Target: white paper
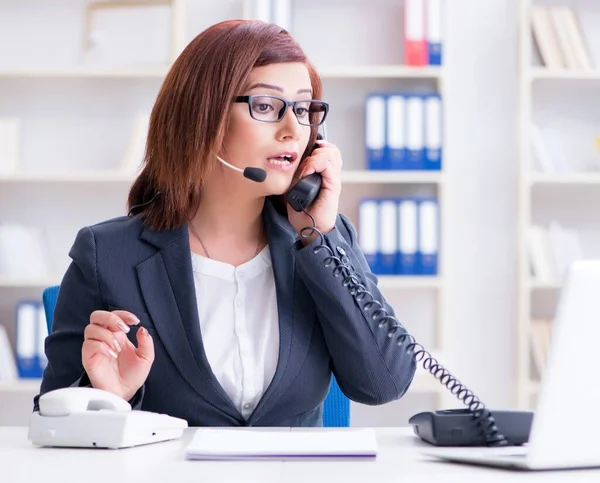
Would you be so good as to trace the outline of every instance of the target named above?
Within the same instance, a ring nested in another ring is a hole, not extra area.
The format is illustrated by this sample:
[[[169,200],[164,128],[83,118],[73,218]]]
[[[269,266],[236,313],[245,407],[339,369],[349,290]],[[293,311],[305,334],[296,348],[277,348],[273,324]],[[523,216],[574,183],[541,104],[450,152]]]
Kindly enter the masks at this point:
[[[281,431],[234,429],[199,428],[196,432],[193,439],[186,448],[186,458],[191,459],[268,459],[350,457],[375,457],[377,452],[377,444],[374,432],[369,428],[349,428],[320,431],[305,431],[301,430]]]

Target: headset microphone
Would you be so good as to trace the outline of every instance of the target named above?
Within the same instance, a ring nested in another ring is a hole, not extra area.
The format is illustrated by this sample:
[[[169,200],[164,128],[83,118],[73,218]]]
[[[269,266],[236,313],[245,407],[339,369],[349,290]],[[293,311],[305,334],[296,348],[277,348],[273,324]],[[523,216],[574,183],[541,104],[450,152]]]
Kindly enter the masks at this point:
[[[253,181],[258,182],[263,182],[266,178],[267,174],[266,171],[260,168],[248,167],[243,170],[239,168],[228,163],[218,156],[216,156],[219,161],[226,166],[230,168],[243,174],[247,178]]]

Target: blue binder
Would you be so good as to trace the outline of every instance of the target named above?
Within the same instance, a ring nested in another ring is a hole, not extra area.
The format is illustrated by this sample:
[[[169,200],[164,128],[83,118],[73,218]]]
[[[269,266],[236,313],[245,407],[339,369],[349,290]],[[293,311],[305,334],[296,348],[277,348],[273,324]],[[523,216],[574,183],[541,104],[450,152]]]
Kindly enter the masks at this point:
[[[386,168],[385,156],[386,134],[385,130],[386,120],[386,97],[382,94],[374,93],[367,96],[365,104],[365,141],[367,160],[367,168],[371,170],[381,170]]]
[[[385,164],[386,168],[393,170],[405,170],[408,168],[407,159],[406,136],[407,138],[407,102],[406,95],[402,93],[392,93],[387,97],[386,110],[386,159]]]
[[[406,169],[413,170],[424,170],[424,148],[425,126],[425,116],[424,95],[411,94],[407,96],[407,156]]]
[[[442,65],[443,35],[443,17],[444,19],[443,4],[444,0],[427,0],[427,39],[428,61],[429,65]]]
[[[372,198],[364,198],[359,201],[358,232],[358,243],[361,248],[369,266],[374,274],[381,274],[380,258],[379,227],[379,203],[378,199]]]
[[[419,226],[418,233],[417,272],[421,275],[438,275],[439,233],[439,204],[437,198],[421,198],[418,203],[418,218]]]
[[[394,199],[381,199],[379,203],[379,246],[378,250],[379,254],[379,263],[380,273],[384,275],[392,275],[397,273],[398,265],[398,202]]]
[[[416,275],[418,272],[417,260],[418,240],[418,201],[414,198],[400,198],[398,201],[398,227],[399,231],[398,240],[399,247],[398,262],[398,274],[403,275]]]
[[[425,170],[441,170],[442,163],[443,123],[442,100],[440,95],[436,94],[432,94],[424,97],[425,125],[424,148],[424,157],[423,166]]]
[[[18,372],[20,378],[41,378],[43,370],[43,358],[38,354],[38,343],[39,318],[41,302],[33,301],[22,301],[17,304],[16,311],[16,355]]]

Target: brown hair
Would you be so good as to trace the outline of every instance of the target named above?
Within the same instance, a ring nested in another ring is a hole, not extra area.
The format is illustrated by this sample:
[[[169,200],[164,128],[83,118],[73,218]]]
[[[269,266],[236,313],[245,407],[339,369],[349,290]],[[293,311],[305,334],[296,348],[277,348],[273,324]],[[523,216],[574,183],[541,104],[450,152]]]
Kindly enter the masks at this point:
[[[200,188],[206,174],[217,160],[210,154],[218,151],[223,142],[233,98],[244,88],[251,70],[255,67],[284,62],[304,62],[309,70],[314,99],[321,99],[322,85],[319,76],[301,48],[287,31],[273,24],[257,21],[232,20],[215,24],[195,37],[175,61],[164,80],[151,113],[143,169],[131,187],[127,204],[131,213],[140,214],[145,224],[154,230],[166,230],[179,227],[186,222],[190,209],[199,203]],[[308,146],[313,146],[317,133],[316,126],[312,131]],[[311,152],[307,146],[303,159]]]

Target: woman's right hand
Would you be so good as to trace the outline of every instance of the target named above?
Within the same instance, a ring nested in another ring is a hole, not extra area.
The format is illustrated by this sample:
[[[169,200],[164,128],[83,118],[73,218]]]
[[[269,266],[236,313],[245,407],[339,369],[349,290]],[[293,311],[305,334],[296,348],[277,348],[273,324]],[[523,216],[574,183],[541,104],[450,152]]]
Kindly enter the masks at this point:
[[[121,310],[110,311],[94,311],[90,317],[90,322],[84,332],[84,342],[82,348],[82,363],[93,387],[111,392],[129,401],[144,383],[148,375],[154,359],[154,348],[152,339],[146,328],[140,327],[137,331],[136,336],[138,344],[137,349],[127,337],[126,333],[130,331],[130,326],[136,325],[140,322],[135,315],[129,312]]]

